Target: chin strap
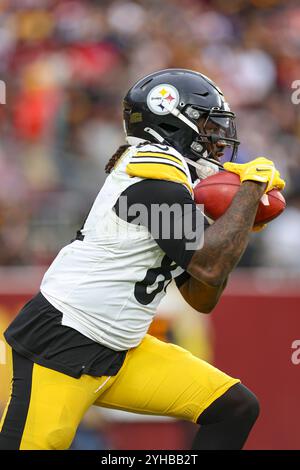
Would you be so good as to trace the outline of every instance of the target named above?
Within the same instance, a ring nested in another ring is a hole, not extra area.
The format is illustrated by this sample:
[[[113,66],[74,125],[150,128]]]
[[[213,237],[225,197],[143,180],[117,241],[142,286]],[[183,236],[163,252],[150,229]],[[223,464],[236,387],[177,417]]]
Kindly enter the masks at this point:
[[[201,158],[197,161],[196,162],[186,157],[184,157],[188,164],[192,166],[196,169],[197,176],[201,179],[207,178],[207,177],[212,175],[218,173],[220,168],[219,166],[220,164],[219,165],[204,159],[206,158]]]
[[[154,130],[149,127],[145,127],[147,128],[144,128],[144,132],[145,132],[151,135],[160,143],[164,143],[165,141],[165,139],[159,134]]]

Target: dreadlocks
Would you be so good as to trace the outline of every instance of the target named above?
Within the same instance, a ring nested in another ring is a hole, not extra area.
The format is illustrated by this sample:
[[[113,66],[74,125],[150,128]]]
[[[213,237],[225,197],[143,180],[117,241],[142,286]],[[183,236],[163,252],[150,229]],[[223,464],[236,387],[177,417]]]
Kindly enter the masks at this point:
[[[119,159],[123,154],[130,146],[131,145],[126,144],[125,145],[121,145],[113,155],[108,162],[105,167],[105,172],[109,174],[112,170]]]

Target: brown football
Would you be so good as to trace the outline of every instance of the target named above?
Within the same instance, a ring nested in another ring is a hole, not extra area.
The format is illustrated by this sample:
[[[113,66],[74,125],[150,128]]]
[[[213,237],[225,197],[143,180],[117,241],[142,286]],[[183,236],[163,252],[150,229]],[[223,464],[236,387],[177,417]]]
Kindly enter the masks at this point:
[[[194,189],[195,200],[196,204],[203,204],[204,208],[205,214],[214,220],[216,220],[224,214],[230,205],[241,184],[239,176],[234,173],[226,171],[221,171],[221,172],[206,178],[198,183]],[[259,204],[255,220],[254,226],[260,224],[267,223],[279,216],[284,210],[286,206],[285,198],[283,196],[277,189],[273,189],[263,196]]]

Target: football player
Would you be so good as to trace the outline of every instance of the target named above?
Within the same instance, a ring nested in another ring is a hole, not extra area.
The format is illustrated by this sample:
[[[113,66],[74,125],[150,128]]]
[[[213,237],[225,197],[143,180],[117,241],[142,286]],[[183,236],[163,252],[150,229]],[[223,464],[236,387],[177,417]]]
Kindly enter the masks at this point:
[[[241,449],[258,416],[259,406],[256,396],[236,378],[231,377],[176,345],[164,343],[146,333],[169,283],[174,279],[185,300],[199,312],[210,313],[216,305],[226,285],[228,276],[238,262],[247,245],[260,199],[264,193],[275,187],[283,189],[284,183],[271,160],[260,158],[245,164],[233,163],[239,143],[236,136],[235,115],[230,110],[221,91],[210,79],[199,73],[182,69],[166,69],[152,74],[138,81],[130,90],[124,99],[124,124],[128,145],[121,147],[105,166],[108,176],[75,240],[62,249],[45,274],[38,294],[26,304],[4,334],[12,349],[14,376],[12,393],[0,425],[0,449],[68,449],[83,415],[91,405],[153,415],[170,416],[200,424],[192,449]],[[225,169],[239,174],[242,184],[231,205],[224,215],[210,226],[193,201],[193,183],[219,170],[225,158]],[[167,213],[175,202],[178,211]]]

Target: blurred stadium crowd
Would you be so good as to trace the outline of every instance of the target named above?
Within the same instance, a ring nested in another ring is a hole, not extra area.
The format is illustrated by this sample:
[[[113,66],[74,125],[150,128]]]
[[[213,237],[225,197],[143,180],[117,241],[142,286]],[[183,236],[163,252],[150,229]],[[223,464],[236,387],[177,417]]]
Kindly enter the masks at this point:
[[[300,78],[300,4],[296,1],[260,0],[163,0],[85,0],[0,0],[0,78],[6,82],[6,105],[0,105],[1,134],[0,145],[0,265],[31,265],[48,264],[61,246],[70,240],[80,226],[105,177],[104,166],[114,151],[124,140],[121,117],[121,100],[128,87],[143,75],[162,68],[181,67],[202,71],[218,83],[238,117],[237,123],[241,143],[239,161],[263,155],[273,159],[287,182],[288,210],[259,235],[255,236],[242,262],[246,266],[290,266],[300,270],[300,257],[295,256],[300,247],[300,106],[292,103],[292,82]]]

